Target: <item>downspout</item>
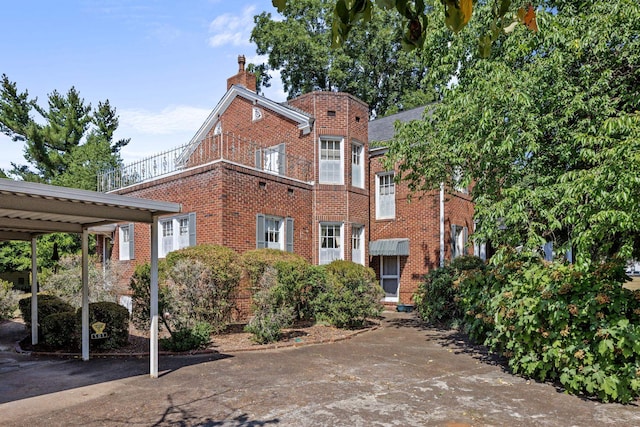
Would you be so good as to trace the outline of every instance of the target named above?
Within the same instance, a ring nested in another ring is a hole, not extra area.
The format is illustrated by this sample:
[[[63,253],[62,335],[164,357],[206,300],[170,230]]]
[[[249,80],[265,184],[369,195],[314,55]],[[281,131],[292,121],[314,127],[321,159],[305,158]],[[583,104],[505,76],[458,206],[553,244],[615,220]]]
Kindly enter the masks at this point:
[[[444,267],[445,259],[445,225],[444,202],[444,181],[440,185],[439,200],[440,222],[439,220],[440,226],[440,267]]]

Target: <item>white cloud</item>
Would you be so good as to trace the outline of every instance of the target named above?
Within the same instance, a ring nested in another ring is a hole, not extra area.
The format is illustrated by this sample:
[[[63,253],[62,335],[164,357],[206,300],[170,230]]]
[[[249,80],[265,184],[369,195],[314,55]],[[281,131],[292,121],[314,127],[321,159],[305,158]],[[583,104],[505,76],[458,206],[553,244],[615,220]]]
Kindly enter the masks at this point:
[[[211,110],[188,106],[172,106],[166,108],[159,112],[155,112],[142,109],[131,109],[119,110],[119,118],[121,126],[137,132],[156,135],[163,135],[188,131],[195,132],[204,121]]]
[[[253,27],[253,18],[256,10],[255,6],[246,6],[243,10],[241,15],[226,13],[215,18],[209,26],[209,30],[212,35],[209,39],[209,44],[212,48],[226,45],[245,46],[249,45],[250,32]]]

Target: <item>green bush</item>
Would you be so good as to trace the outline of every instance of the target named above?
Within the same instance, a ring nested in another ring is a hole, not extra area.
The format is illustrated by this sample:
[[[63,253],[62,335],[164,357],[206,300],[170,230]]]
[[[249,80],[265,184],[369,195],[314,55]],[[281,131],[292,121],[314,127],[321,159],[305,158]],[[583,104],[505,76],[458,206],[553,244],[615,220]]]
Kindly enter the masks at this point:
[[[485,270],[485,264],[480,258],[472,256],[463,256],[454,259],[450,265],[432,270],[424,277],[424,281],[420,283],[413,297],[416,309],[421,318],[430,323],[436,323],[454,326],[463,318],[463,312],[459,303],[459,295],[456,283],[460,276],[474,270],[481,271]]]
[[[267,266],[264,271],[253,296],[253,315],[244,329],[253,335],[252,339],[259,344],[274,342],[280,339],[282,329],[291,325],[295,316],[293,306],[289,300],[285,297],[286,293],[278,283],[277,279],[278,273],[274,267]]]
[[[107,336],[103,339],[90,339],[91,346],[95,349],[116,349],[127,345],[129,336],[129,313],[126,308],[116,303],[110,302],[98,302],[89,304],[89,325],[93,325],[96,322],[101,322],[105,324],[104,332]],[[77,322],[81,325],[81,318],[82,310],[78,309],[76,316]],[[93,333],[92,329],[89,333]]]
[[[150,296],[151,270],[149,262],[137,266],[130,281],[130,288],[132,292],[132,308],[131,319],[136,328],[143,330],[150,330]],[[164,314],[170,311],[172,305],[170,292],[167,286],[164,282],[166,277],[166,265],[163,260],[158,266],[159,273],[158,296],[158,310],[161,320],[160,329],[163,325],[167,326]]]
[[[263,275],[267,267],[274,267],[278,262],[285,261],[290,261],[294,263],[300,262],[301,264],[306,262],[301,256],[288,252],[275,249],[257,249],[253,250],[247,251],[242,254],[242,265],[251,287],[257,287],[259,282]]]
[[[299,320],[311,320],[314,316],[312,302],[316,297],[323,284],[327,282],[327,275],[326,270],[322,267],[309,264],[306,260],[300,259],[290,259],[276,262],[274,266],[276,273],[276,286],[271,292],[274,298],[273,303],[278,306],[288,306],[292,308],[294,317]]]
[[[13,283],[0,279],[0,320],[13,318],[14,314],[18,307],[19,296],[19,292],[13,290]]]
[[[168,351],[183,352],[183,351],[196,350],[202,348],[206,348],[210,341],[210,336],[212,332],[212,326],[205,322],[198,322],[192,327],[179,329],[173,332],[170,338],[164,338],[160,340],[160,347]]]
[[[368,318],[379,316],[384,308],[380,302],[383,296],[383,292],[376,280],[374,271],[370,268],[348,261],[338,260],[325,266],[328,279],[321,287],[312,303],[316,320],[326,322],[340,328],[353,328],[363,326]]]
[[[549,264],[539,259],[516,256],[484,272],[477,272],[464,278],[460,283],[461,302],[465,311],[464,323],[471,336],[485,343],[491,350],[509,357],[509,365],[514,372],[539,380],[557,380],[571,393],[594,396],[603,401],[629,402],[640,396],[640,292],[633,292],[621,287],[626,279],[623,263],[607,263],[587,271],[580,271],[572,265],[557,263]]]
[[[38,300],[38,317],[40,322],[49,315],[57,313],[68,312],[75,312],[75,308],[57,296],[44,294],[38,294],[37,298]],[[32,296],[19,300],[19,307],[24,321],[28,328],[31,324],[31,306]]]
[[[229,322],[234,309],[242,271],[238,254],[231,249],[222,246],[212,245],[200,245],[171,252],[167,257],[168,274],[174,283],[170,288],[173,301],[173,311],[171,315],[179,319],[179,328],[192,327],[199,322],[208,322],[216,333],[225,329]]]
[[[53,348],[74,351],[78,349],[80,341],[81,325],[75,312],[73,311],[69,311],[52,314],[44,317],[40,323],[42,334],[42,343]]]

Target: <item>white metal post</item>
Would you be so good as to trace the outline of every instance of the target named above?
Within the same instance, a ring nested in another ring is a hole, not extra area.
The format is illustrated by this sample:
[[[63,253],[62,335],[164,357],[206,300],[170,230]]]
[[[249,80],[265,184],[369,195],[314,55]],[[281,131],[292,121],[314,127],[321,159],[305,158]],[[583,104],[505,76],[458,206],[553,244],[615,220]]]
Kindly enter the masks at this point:
[[[440,183],[440,191],[439,204],[440,216],[439,220],[440,224],[440,267],[444,267],[445,259],[445,223],[444,200],[445,196],[444,189],[444,183]]]
[[[158,256],[159,252],[158,243],[158,217],[154,216],[151,226],[151,264],[150,303],[150,316],[151,320],[150,339],[150,378],[158,378],[158,328],[159,324],[158,311]]]
[[[38,300],[37,296],[38,288],[37,265],[37,245],[36,238],[32,236],[31,243],[31,256],[32,266],[31,279],[31,291],[32,295],[31,306],[31,325],[32,345],[38,344]]]
[[[88,229],[84,229],[82,235],[82,359],[85,361],[89,360],[89,302],[88,269]]]

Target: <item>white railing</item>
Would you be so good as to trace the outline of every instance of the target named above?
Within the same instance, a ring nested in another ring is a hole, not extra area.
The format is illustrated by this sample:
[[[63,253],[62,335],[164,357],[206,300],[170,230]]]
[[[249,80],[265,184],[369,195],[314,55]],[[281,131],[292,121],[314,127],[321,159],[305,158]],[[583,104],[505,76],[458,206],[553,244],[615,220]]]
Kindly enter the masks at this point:
[[[105,192],[111,191],[139,183],[156,179],[173,173],[221,159],[275,174],[307,182],[312,180],[312,164],[309,160],[282,152],[278,152],[278,162],[284,161],[284,166],[274,170],[272,163],[274,155],[267,156],[263,153],[271,151],[276,144],[259,143],[250,139],[239,137],[231,133],[226,133],[208,137],[195,146],[188,144],[149,157],[123,166],[99,172],[97,178],[98,191]]]

